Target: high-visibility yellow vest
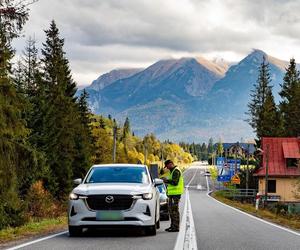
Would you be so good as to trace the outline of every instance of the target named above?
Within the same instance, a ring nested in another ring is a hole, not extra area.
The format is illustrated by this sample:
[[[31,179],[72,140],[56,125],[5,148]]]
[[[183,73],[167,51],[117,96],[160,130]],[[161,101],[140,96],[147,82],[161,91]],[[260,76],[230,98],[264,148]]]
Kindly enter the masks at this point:
[[[180,171],[180,178],[178,184],[176,186],[171,184],[172,183],[168,183],[167,190],[167,195],[179,195],[183,194],[184,190],[184,181],[181,170],[180,169],[176,167],[176,169]],[[173,171],[169,173],[168,178],[168,180],[172,180],[173,174],[175,170],[174,168]]]

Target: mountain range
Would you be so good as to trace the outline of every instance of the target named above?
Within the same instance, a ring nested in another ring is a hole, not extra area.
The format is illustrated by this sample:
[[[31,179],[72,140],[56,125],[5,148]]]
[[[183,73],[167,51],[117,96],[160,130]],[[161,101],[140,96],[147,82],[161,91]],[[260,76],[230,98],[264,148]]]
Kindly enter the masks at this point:
[[[249,139],[254,137],[252,130],[246,122],[247,105],[253,85],[257,80],[259,67],[264,56],[269,63],[275,101],[279,102],[279,90],[288,62],[273,57],[260,50],[254,50],[237,64],[231,65],[223,60],[217,60],[209,61],[202,57],[161,60],[144,69],[128,69],[114,70],[101,76],[85,88],[89,95],[89,104],[92,111],[106,116],[110,114],[119,121],[124,121],[126,117],[130,119],[133,131],[140,136],[149,133],[154,133],[161,139],[169,139],[174,141],[205,142],[211,137],[216,139],[220,138],[224,141],[238,141],[242,138]]]

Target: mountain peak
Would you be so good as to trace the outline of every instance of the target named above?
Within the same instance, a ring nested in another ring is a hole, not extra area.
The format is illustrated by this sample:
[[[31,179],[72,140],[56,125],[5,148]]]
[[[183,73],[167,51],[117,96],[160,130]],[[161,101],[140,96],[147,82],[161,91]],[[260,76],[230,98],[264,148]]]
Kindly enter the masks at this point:
[[[120,69],[115,69],[107,73],[101,75],[95,80],[92,83],[88,88],[90,88],[98,91],[106,87],[112,83],[118,80],[130,77],[139,72],[143,70],[144,69],[138,68],[122,68]]]
[[[228,69],[229,67],[229,65],[223,60],[225,59],[220,59],[216,58],[212,61],[210,61],[206,59],[203,57],[197,57],[196,59],[199,64],[200,64],[209,70],[213,72],[219,76],[223,77]]]
[[[269,55],[263,51],[258,49],[253,49],[253,52],[248,55],[243,61],[245,60],[250,61],[250,60],[260,64],[262,61],[264,57],[269,63],[274,65],[280,69],[283,70],[288,66],[288,62],[274,57]]]

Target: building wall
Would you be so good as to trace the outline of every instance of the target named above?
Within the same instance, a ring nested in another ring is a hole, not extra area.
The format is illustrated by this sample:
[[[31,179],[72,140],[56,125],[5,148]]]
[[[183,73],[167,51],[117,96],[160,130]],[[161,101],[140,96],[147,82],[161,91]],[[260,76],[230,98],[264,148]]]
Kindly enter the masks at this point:
[[[267,193],[270,195],[279,195],[280,197],[280,201],[285,202],[295,202],[295,201],[299,202],[300,198],[295,198],[295,194],[297,178],[293,177],[281,178],[275,178],[269,177],[269,180],[276,180],[276,193]],[[265,191],[265,178],[263,178],[259,177],[259,193],[264,195]]]

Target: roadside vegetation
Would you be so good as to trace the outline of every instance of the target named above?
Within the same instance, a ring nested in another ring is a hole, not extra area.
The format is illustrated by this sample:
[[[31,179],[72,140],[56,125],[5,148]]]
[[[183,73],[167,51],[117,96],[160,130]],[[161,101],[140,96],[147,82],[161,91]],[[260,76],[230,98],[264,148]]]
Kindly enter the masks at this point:
[[[163,159],[171,159],[179,166],[185,166],[194,160],[191,154],[179,145],[169,141],[161,142],[152,133],[143,137],[136,136],[132,130],[129,118],[124,121],[117,121],[111,116],[106,117],[92,114],[88,107],[88,94],[84,91],[80,96],[76,96],[77,88],[72,76],[70,65],[64,49],[64,40],[61,36],[56,22],[53,20],[45,31],[45,40],[40,48],[35,40],[29,37],[24,47],[23,55],[17,60],[11,43],[20,36],[22,29],[29,17],[28,8],[32,2],[24,0],[19,1],[9,0],[0,2],[1,15],[0,30],[0,203],[0,235],[7,235],[11,232],[21,232],[31,228],[37,228],[57,225],[66,223],[58,218],[65,216],[68,196],[70,191],[73,187],[73,179],[83,177],[92,164],[109,163],[113,162],[114,131],[116,131],[116,163],[144,163],[148,165],[155,163],[162,163]]]
[[[21,240],[25,238],[43,235],[46,235],[53,232],[57,232],[58,231],[67,229],[67,217],[65,216],[60,216],[62,217],[44,219],[40,220],[32,219],[29,221],[24,225],[16,227],[9,227],[4,229],[0,231],[0,244],[3,244],[8,242],[13,241]]]

